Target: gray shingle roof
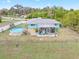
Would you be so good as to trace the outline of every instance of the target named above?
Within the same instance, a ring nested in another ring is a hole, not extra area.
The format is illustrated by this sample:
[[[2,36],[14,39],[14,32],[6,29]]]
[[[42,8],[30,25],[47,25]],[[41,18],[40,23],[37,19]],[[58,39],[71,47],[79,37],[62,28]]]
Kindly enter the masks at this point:
[[[56,23],[60,23],[54,19],[43,19],[35,18],[30,20],[29,21],[28,19],[27,24],[51,24],[52,25]]]

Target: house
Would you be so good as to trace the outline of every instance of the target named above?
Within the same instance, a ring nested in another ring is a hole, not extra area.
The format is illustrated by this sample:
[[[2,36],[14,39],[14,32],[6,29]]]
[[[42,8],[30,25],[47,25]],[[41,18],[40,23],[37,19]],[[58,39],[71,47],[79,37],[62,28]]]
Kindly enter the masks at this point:
[[[26,28],[28,28],[28,32],[32,35],[41,36],[57,36],[57,34],[60,28],[60,22],[59,22],[54,19],[45,19],[37,18],[33,18],[35,19],[28,20],[27,23],[28,27]]]

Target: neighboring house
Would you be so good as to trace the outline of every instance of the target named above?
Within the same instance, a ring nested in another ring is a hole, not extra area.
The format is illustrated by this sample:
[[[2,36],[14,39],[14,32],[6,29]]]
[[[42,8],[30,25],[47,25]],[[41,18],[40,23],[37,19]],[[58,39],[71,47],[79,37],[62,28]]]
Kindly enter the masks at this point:
[[[60,28],[60,24],[61,26],[60,22],[59,22],[54,19],[45,19],[37,18],[33,18],[35,19],[28,20],[27,23],[28,27],[28,31],[31,35],[42,36],[57,36],[57,34]]]

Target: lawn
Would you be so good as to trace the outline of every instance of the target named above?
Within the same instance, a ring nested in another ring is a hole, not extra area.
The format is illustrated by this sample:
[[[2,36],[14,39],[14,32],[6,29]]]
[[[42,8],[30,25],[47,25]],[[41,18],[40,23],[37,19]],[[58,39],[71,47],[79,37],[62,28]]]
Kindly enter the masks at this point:
[[[51,38],[53,37],[44,37],[44,38],[33,36],[28,35],[16,36],[9,36],[9,31],[7,31],[0,33],[0,59],[79,59],[79,34],[78,34],[73,31],[69,29],[63,28],[64,29],[60,30],[60,32],[58,36],[56,37]],[[26,25],[22,25],[20,26],[24,26]],[[40,40],[41,39],[43,40]]]
[[[21,25],[17,25],[16,28],[27,28],[27,25],[25,24],[19,24]]]
[[[50,42],[36,41],[38,42],[30,41],[25,41],[27,42],[21,41],[0,41],[3,43],[0,43],[0,59],[79,59],[79,42],[58,42],[56,41]]]

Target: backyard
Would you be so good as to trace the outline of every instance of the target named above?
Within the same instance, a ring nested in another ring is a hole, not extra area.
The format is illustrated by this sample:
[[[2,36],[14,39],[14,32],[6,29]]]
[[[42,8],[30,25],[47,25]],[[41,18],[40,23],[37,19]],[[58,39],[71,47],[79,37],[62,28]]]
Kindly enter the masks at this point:
[[[47,0],[0,0],[0,59],[79,59],[79,0]]]
[[[39,37],[27,35],[17,36],[11,36],[7,35],[9,34],[9,31],[6,31],[2,33],[0,33],[0,59],[45,59],[43,58],[48,59],[78,59],[79,57],[79,34],[78,34],[75,32],[67,28],[62,28],[60,31],[58,36],[56,37],[51,38],[53,37]]]
[[[0,59],[45,59],[43,58],[48,59],[78,59],[79,57],[79,42],[55,42],[57,41],[49,42],[40,42],[42,41],[35,42],[29,41],[31,42],[27,41],[28,42],[24,41],[26,42],[18,41],[0,41],[3,43],[0,43]],[[20,44],[18,46],[15,44]]]
[[[58,36],[56,37],[40,37],[28,35],[14,36],[10,36],[9,34],[11,29],[5,31],[1,33],[0,34],[0,59],[45,59],[43,58],[48,59],[78,59],[79,57],[79,34],[76,32],[68,28],[61,28],[59,31]],[[27,25],[25,24],[22,24],[15,26],[15,28],[27,28]],[[1,25],[1,27],[3,23],[4,25],[10,23],[8,22],[9,23],[2,22]],[[12,21],[14,23],[19,21]]]

